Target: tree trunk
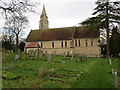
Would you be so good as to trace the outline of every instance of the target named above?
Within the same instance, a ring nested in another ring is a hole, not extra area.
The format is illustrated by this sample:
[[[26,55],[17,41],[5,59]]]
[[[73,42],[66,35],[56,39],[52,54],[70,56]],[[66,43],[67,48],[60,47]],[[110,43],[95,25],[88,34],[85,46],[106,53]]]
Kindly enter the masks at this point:
[[[109,42],[109,19],[108,8],[109,2],[107,2],[106,9],[106,26],[107,38],[107,42],[106,53],[107,57],[110,57],[110,53],[109,46],[110,45]]]
[[[18,53],[18,35],[16,33],[16,48],[15,53]]]
[[[110,46],[109,37],[109,28],[107,28],[107,42],[106,53],[107,57],[110,57],[110,51],[109,44]]]

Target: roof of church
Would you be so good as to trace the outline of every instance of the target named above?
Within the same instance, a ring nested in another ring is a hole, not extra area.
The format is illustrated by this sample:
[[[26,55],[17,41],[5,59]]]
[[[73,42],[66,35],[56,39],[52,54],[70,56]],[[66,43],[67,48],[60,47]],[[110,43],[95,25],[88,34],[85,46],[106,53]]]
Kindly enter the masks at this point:
[[[64,28],[57,28],[42,30],[31,30],[31,31],[26,39],[26,41],[29,41],[27,42],[32,41],[45,41],[60,40],[70,40],[74,38],[76,39],[79,38],[98,38],[99,36],[99,30],[90,29],[92,30],[88,29],[90,28],[82,27],[68,27]]]
[[[97,29],[93,27],[77,27],[75,31],[74,39],[75,38],[98,38],[100,34],[98,29]]]

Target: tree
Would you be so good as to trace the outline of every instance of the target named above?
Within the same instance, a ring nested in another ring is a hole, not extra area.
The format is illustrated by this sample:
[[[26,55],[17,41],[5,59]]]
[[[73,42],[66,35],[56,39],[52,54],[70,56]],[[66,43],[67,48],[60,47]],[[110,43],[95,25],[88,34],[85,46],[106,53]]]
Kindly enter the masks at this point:
[[[11,51],[12,50],[13,50],[12,46],[14,45],[14,39],[15,35],[11,32],[11,28],[9,27],[5,28],[7,27],[3,27],[2,31],[3,29],[2,42],[2,48],[4,48]],[[7,49],[7,47],[8,47],[8,48]]]
[[[7,18],[9,16],[20,16],[18,17],[22,16],[27,12],[35,12],[35,7],[40,4],[36,2],[34,3],[35,2],[31,2],[31,0],[0,0],[0,13]]]
[[[106,37],[107,41],[107,45],[106,52],[108,58],[110,56],[109,45],[110,30],[110,28],[112,25],[116,23],[116,24],[120,24],[120,1],[112,2],[111,2],[108,0],[99,0],[96,2],[97,6],[94,10],[96,11],[91,15],[97,15],[94,17],[89,18],[81,23],[82,25],[89,26],[89,25],[96,26],[100,29],[105,29],[107,34]]]
[[[25,43],[23,42],[22,41],[19,45],[20,52],[24,52]]]
[[[24,16],[20,17],[16,16],[14,17],[10,17],[6,23],[5,22],[6,26],[7,26],[11,28],[12,29],[10,29],[13,34],[15,35],[16,39],[16,48],[15,52],[17,53],[18,51],[19,37],[22,33],[23,31],[23,29],[25,29],[28,23],[28,21],[27,17]]]
[[[6,48],[4,49],[12,51],[10,50],[14,49],[12,47],[14,44],[14,42],[10,39],[8,35],[3,35],[2,38],[2,48]]]
[[[110,38],[110,53],[113,57],[117,57],[119,55],[120,51],[119,47],[120,45],[120,33],[118,31],[118,27],[116,26],[117,27],[113,27],[112,32],[112,36]]]

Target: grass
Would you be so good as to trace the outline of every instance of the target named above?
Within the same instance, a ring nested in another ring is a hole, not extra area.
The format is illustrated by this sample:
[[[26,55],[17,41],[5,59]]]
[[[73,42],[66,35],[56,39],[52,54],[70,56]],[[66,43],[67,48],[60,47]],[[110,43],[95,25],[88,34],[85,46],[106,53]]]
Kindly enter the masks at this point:
[[[19,76],[21,77],[16,79],[10,80],[4,80],[3,78],[3,88],[113,88],[113,76],[111,73],[111,67],[108,63],[108,60],[104,58],[86,58],[88,59],[80,62],[81,63],[76,62],[78,58],[76,57],[73,58],[73,60],[63,60],[64,57],[62,56],[52,56],[51,61],[52,59],[52,62],[48,62],[43,60],[47,57],[44,56],[39,59],[40,60],[35,59],[31,59],[15,61],[13,57],[14,55],[13,53],[9,53],[9,54],[7,57],[8,62],[7,60],[4,64],[3,62],[3,67],[7,67],[9,68],[3,71],[5,71],[14,74],[13,76]],[[45,76],[41,78],[39,72],[39,70],[41,67],[46,68],[48,68],[48,71]],[[69,58],[68,56],[67,58]],[[3,74],[5,74],[4,72]]]

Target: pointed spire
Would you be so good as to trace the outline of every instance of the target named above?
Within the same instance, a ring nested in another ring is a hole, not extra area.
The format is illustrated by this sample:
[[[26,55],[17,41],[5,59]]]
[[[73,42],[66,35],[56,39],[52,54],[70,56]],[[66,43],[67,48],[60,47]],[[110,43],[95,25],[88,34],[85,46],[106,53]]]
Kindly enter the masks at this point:
[[[44,3],[43,5],[43,9],[42,12],[41,17],[44,16],[46,16],[47,18],[45,7]]]
[[[39,27],[40,31],[42,29],[43,30],[44,29],[48,29],[49,25],[47,24],[49,23],[48,18],[46,12],[44,4],[43,7],[42,13],[40,17]]]

